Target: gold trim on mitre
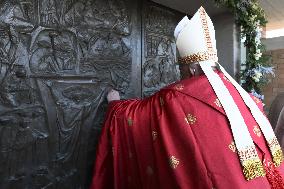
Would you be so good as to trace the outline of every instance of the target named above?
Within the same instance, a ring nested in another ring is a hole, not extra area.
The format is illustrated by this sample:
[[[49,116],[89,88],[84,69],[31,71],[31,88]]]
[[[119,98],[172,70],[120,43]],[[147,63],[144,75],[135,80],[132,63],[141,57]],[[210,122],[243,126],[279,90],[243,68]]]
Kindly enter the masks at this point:
[[[217,53],[201,52],[197,52],[199,53],[194,53],[196,54],[189,55],[185,57],[179,58],[179,62],[177,63],[182,64],[188,64],[196,62],[204,61],[208,60],[212,60],[216,62],[218,61]]]

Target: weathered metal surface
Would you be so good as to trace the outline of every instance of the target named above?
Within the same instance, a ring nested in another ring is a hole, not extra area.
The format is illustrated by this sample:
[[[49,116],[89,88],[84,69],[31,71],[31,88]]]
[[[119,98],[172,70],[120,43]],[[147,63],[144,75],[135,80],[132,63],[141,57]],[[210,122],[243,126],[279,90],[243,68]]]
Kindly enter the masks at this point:
[[[176,61],[176,47],[174,37],[173,35],[175,27],[178,21],[181,17],[181,15],[174,11],[153,3],[146,2],[144,8],[143,15],[143,35],[144,39],[143,44],[144,44],[143,53],[143,73],[143,96],[148,96],[152,94],[161,88],[169,84],[178,80],[180,76],[179,70]]]
[[[92,166],[95,156],[95,149],[107,105],[105,99],[105,95],[109,86],[113,87],[121,92],[122,98],[139,97],[143,94],[147,94],[177,79],[177,72],[170,72],[175,69],[174,63],[175,49],[172,36],[173,28],[176,22],[173,18],[174,13],[158,6],[139,1],[127,0],[7,0],[1,1],[0,8],[0,189],[31,189],[35,188],[56,189],[72,189],[87,188],[91,177]],[[141,8],[142,4],[149,7],[145,19],[147,23],[142,24],[141,17],[142,13]],[[145,38],[145,52],[142,57],[143,48],[141,41]],[[159,68],[158,79],[153,76]],[[145,34],[142,38],[142,27],[145,27]],[[146,60],[142,65],[142,58],[145,54]],[[141,78],[143,78],[143,88]],[[154,26],[155,21],[158,25]]]

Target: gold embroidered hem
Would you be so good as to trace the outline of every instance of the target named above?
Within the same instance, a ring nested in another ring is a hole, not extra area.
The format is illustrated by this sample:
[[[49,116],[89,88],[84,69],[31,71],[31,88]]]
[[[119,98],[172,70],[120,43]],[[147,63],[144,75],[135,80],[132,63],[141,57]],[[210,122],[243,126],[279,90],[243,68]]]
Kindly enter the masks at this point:
[[[283,153],[281,149],[280,149],[276,151],[272,154],[273,158],[273,161],[276,167],[279,167],[283,161],[284,159]]]
[[[265,170],[255,148],[255,146],[249,146],[244,149],[238,152],[238,156],[239,154],[241,164],[242,164],[244,176],[245,176],[246,180],[250,180],[256,178],[265,176]]]
[[[268,141],[269,143],[269,147],[272,155],[273,161],[276,167],[279,167],[283,161],[284,159],[283,153],[281,147],[278,142],[278,141],[275,136],[275,138],[272,139]]]
[[[247,180],[249,180],[260,177],[264,177],[266,175],[265,170],[259,158],[255,159],[247,160],[243,162],[242,161],[243,168],[243,172],[246,179]]]

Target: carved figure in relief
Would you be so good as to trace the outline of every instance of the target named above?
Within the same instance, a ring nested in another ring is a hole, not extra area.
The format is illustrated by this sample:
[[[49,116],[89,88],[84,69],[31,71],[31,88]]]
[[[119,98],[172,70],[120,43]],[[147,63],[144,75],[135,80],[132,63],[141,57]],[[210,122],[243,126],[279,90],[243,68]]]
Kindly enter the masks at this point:
[[[180,75],[179,71],[176,65],[175,66],[176,61],[174,57],[176,57],[176,49],[174,41],[172,35],[176,22],[174,16],[171,11],[166,11],[160,8],[152,5],[146,13],[145,20],[145,61],[143,64],[143,95],[148,96],[152,94],[163,87],[169,84],[178,80]]]
[[[5,0],[0,2],[0,140],[0,188],[19,188],[23,187],[46,188],[82,188],[85,181],[87,152],[89,153],[86,139],[95,122],[97,131],[103,116],[96,117],[104,96],[106,86],[111,85],[126,94],[129,90],[132,56],[130,35],[132,31],[130,21],[129,11],[124,0],[81,0],[77,1],[71,0]]]
[[[46,84],[49,89],[51,96],[52,101],[55,106],[55,109],[51,111],[54,115],[58,136],[58,141],[56,145],[57,146],[56,153],[56,159],[60,162],[65,162],[71,160],[76,161],[78,154],[74,153],[79,151],[80,145],[82,138],[82,131],[86,127],[86,123],[88,119],[96,114],[97,106],[102,102],[103,96],[103,91],[98,84],[94,83],[82,83],[82,81],[71,81],[67,82],[59,81],[48,81]]]
[[[149,39],[147,45],[147,51],[148,55],[147,60],[144,64],[143,67],[144,90],[144,95],[147,96],[151,94],[161,88],[169,84],[178,80],[179,78],[179,72],[178,68],[175,63],[175,52],[173,49],[175,48],[174,44],[169,38],[156,37],[148,35]]]
[[[77,56],[77,44],[75,36],[72,32],[68,31],[44,30],[38,34],[35,44],[32,48],[30,63],[30,67],[32,71],[37,74],[64,73],[75,74],[76,64],[78,67]]]

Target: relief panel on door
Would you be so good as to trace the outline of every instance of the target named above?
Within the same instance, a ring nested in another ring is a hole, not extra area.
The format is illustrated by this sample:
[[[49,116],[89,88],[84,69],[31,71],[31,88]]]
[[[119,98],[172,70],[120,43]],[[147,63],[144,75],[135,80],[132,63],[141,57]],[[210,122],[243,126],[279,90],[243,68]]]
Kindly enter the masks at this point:
[[[141,34],[137,36],[139,23],[132,20],[137,12],[137,2],[128,0],[62,0],[22,0],[10,1],[6,0],[1,2],[0,9],[0,131],[0,189],[37,188],[85,188],[90,180],[95,148],[106,108],[105,96],[109,86],[121,91],[122,98],[128,98],[133,96],[135,79],[131,78],[133,60],[132,57],[139,53],[139,49],[133,49],[131,44],[139,42]]]
[[[176,25],[181,17],[180,13],[153,3],[148,2],[144,4],[143,19],[143,52],[142,63],[143,61],[142,78],[143,84],[142,86],[143,96],[148,96],[152,94],[158,90],[178,80],[180,76],[178,67],[176,63],[176,47],[174,37],[174,30]]]

